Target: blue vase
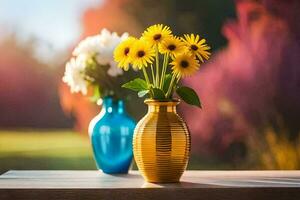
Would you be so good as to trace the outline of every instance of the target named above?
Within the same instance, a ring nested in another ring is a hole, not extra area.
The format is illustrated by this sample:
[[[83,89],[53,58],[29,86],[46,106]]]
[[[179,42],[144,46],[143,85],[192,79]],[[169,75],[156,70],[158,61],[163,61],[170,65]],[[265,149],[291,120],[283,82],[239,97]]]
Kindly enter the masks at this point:
[[[98,169],[102,169],[104,173],[112,174],[121,173],[128,173],[129,168],[131,164],[133,156],[132,147],[132,141],[134,129],[136,124],[134,120],[128,115],[125,109],[123,100],[114,101],[113,97],[105,97],[103,100],[102,109],[100,113],[91,121],[89,128],[89,132],[91,139],[94,156],[95,161]]]

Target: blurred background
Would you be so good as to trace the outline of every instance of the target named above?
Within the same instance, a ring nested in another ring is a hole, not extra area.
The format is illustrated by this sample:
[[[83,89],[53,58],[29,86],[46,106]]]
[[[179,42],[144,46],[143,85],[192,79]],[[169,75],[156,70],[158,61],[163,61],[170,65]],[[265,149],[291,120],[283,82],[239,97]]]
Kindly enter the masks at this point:
[[[90,35],[97,34],[104,27],[119,33],[128,32],[132,35],[138,35],[148,26],[157,23],[163,23],[170,26],[176,34],[197,33],[206,38],[208,43],[212,48],[212,58],[202,68],[195,77],[183,80],[186,84],[196,89],[202,100],[204,108],[201,110],[181,104],[178,110],[189,125],[192,135],[192,155],[188,168],[193,169],[300,169],[300,17],[299,12],[300,4],[299,0],[188,0],[184,1],[176,0],[54,0],[29,0],[25,1],[13,0],[0,0],[0,173],[10,169],[96,169],[93,159],[87,129],[89,122],[101,109],[79,94],[71,94],[68,87],[61,81],[65,63],[69,58],[73,49],[80,40]],[[137,120],[145,114],[146,108],[141,100],[137,102],[142,108],[135,112],[129,111]]]

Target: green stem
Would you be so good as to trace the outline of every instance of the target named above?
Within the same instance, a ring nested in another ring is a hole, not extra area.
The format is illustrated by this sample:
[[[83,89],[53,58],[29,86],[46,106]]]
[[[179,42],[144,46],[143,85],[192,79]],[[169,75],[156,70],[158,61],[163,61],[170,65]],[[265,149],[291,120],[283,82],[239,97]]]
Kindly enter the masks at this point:
[[[103,73],[105,77],[107,75],[107,71],[105,71],[103,67],[97,64],[97,62],[95,56],[92,56],[91,58],[94,64],[93,68],[92,71],[93,69],[93,74],[101,75],[98,77],[102,77],[101,76]],[[101,87],[107,89],[105,90],[112,88],[113,88],[113,84],[111,83],[115,80],[109,80],[107,79],[112,79],[108,76],[110,78],[104,79],[102,78],[94,77],[87,75],[88,76],[96,79],[97,80],[97,84],[101,85]],[[98,81],[99,80],[103,81],[102,83]],[[100,72],[97,72],[97,70],[100,70]]]
[[[159,58],[158,45],[156,45],[156,50],[155,48],[156,54],[156,74],[155,81],[156,79],[155,86],[158,87],[159,85]]]
[[[145,79],[148,85],[149,88],[151,84],[152,83],[150,83],[148,75],[146,70],[144,66],[143,68],[142,68]],[[153,94],[151,89],[149,92],[150,96],[150,98],[153,98]]]
[[[163,65],[162,74],[160,82],[160,88],[163,89],[165,76],[168,64],[169,56],[168,52],[167,54],[164,55],[164,60]]]
[[[179,83],[181,77],[182,76],[178,75],[177,74],[176,85]]]
[[[150,83],[149,78],[146,70],[144,66],[143,68],[142,68],[145,79],[149,87]]]
[[[174,72],[172,76],[172,77],[168,90],[166,94],[166,97],[169,98],[173,89],[174,86],[173,86],[175,78],[176,78],[176,74]]]
[[[153,84],[155,84],[155,78],[153,66],[151,63],[151,72],[152,76]]]

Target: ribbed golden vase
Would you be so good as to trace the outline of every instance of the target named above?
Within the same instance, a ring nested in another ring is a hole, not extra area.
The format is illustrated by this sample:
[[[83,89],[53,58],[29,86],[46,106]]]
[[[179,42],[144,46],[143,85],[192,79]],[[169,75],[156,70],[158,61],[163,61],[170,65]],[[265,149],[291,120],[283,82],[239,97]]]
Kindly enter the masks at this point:
[[[181,176],[186,169],[189,158],[191,143],[190,135],[187,127],[185,123],[177,113],[176,111],[176,107],[180,102],[177,100],[165,102],[147,99],[145,102],[148,106],[148,113],[140,120],[135,129],[133,143],[134,158],[141,173],[145,180],[149,182],[160,183],[164,183],[179,182]]]

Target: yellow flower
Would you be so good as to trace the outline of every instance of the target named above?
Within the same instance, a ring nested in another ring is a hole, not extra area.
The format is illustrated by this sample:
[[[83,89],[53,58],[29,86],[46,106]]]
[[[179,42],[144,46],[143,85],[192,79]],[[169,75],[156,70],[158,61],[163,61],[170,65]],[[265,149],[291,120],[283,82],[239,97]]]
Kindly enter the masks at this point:
[[[178,54],[175,58],[170,64],[174,66],[172,68],[173,72],[178,76],[176,77],[185,77],[193,75],[195,73],[196,73],[200,66],[199,62],[191,53],[187,52],[184,53],[179,55]]]
[[[130,58],[129,53],[130,52],[133,45],[137,40],[137,39],[133,37],[129,37],[118,45],[114,51],[114,59],[117,63],[118,61],[118,66],[128,72],[129,66],[131,62]]]
[[[145,41],[143,40],[137,40],[133,45],[132,49],[130,50],[129,54],[133,68],[143,69],[141,68],[146,67],[147,67],[148,63],[150,64],[152,63],[154,59],[155,53],[154,49]]]
[[[163,41],[162,42],[160,46],[159,44],[159,49],[160,53],[164,54],[169,53],[173,58],[176,55],[184,53],[187,49],[184,43],[178,38],[174,36],[167,38]]]
[[[191,53],[197,57],[202,62],[204,62],[203,58],[207,60],[208,60],[211,54],[207,51],[211,49],[210,48],[205,42],[207,41],[204,39],[200,39],[199,35],[190,34],[190,35],[185,34],[183,39],[182,37],[182,39],[186,44],[188,47]]]
[[[171,32],[172,33],[169,27],[162,24],[155,24],[157,25],[153,25],[146,29],[142,35],[142,38],[146,41],[150,43],[152,45],[158,44],[162,42],[165,39],[171,36]]]

